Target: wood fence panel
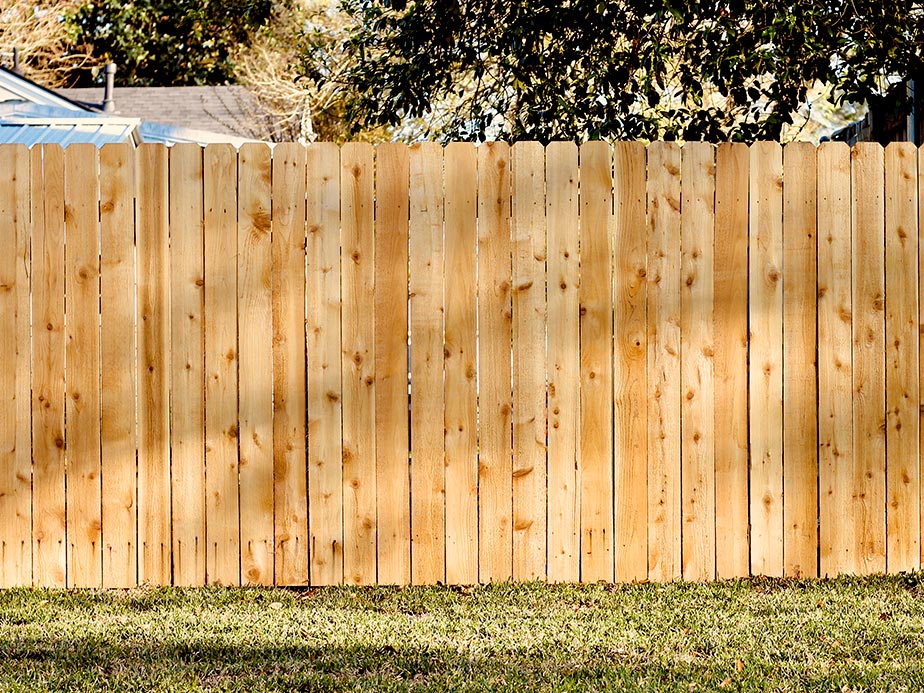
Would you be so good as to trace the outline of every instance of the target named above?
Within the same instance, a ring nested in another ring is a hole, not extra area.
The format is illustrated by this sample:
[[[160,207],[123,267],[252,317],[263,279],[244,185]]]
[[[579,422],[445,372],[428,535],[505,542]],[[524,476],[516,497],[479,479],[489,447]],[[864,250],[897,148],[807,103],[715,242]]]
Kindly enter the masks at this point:
[[[649,580],[670,581],[681,577],[681,287],[681,149],[676,143],[656,142],[649,147],[648,170],[648,310],[648,375],[649,397],[648,420],[648,556]]]
[[[714,280],[715,400],[716,573],[719,580],[749,575],[749,531],[748,480],[749,468],[748,425],[748,232],[749,148],[743,143],[722,143],[716,151],[715,250]]]
[[[478,279],[480,452],[479,535],[480,581],[497,582],[509,580],[512,576],[512,378],[510,359],[512,332],[510,205],[510,148],[506,143],[494,142],[478,147]]]
[[[885,231],[886,333],[886,414],[887,571],[892,572],[917,570],[920,566],[920,432],[919,428],[920,400],[918,377],[919,342],[918,313],[918,237],[914,230],[918,220],[917,150],[912,143],[891,143],[885,150]]]
[[[845,143],[822,143],[817,152],[817,208],[818,364],[825,364],[818,371],[819,499],[820,572],[822,576],[856,571],[854,557],[851,548],[853,527],[843,514],[852,505],[850,477],[853,463],[852,372],[851,325],[852,321],[851,260],[850,149]]]
[[[762,142],[751,145],[749,265],[750,357],[749,392],[751,451],[751,569],[754,574],[777,576],[783,575],[783,391],[783,295],[783,172],[782,149],[778,144]]]
[[[364,143],[346,143],[341,150],[341,247],[342,288],[343,296],[342,321],[343,426],[344,578],[347,583],[371,584],[376,581],[376,520],[375,381],[374,320],[369,319],[369,309],[374,303],[374,147]]]
[[[70,145],[65,151],[65,212],[66,242],[65,259],[66,313],[66,423],[68,563],[68,587],[102,587],[100,439],[99,229],[98,164],[97,148],[92,144]]]
[[[816,577],[818,573],[818,458],[816,364],[817,287],[816,272],[816,147],[810,143],[790,143],[783,151],[783,425],[783,574],[795,577]]]
[[[647,418],[648,387],[647,372],[647,289],[646,150],[642,143],[620,142],[614,147],[614,184],[615,228],[613,269],[614,273],[614,425],[615,580],[620,581],[647,580],[648,543],[647,530],[648,507],[647,450],[648,423]]]
[[[138,583],[137,567],[136,482],[137,471],[135,413],[136,384],[135,353],[135,312],[133,287],[135,279],[134,245],[135,241],[134,205],[134,152],[130,143],[106,145],[100,149],[101,354],[103,367],[101,374],[101,439],[103,574],[103,586],[118,588],[132,587]]]
[[[580,450],[578,436],[580,425],[580,348],[578,148],[572,143],[558,142],[549,144],[546,151],[546,183],[548,307],[547,366],[548,394],[548,448],[547,461],[548,545],[547,576],[550,581],[577,582],[580,578],[580,517],[578,468]]]
[[[546,578],[546,493],[547,483],[546,460],[546,433],[547,429],[545,368],[546,340],[546,244],[544,148],[537,142],[521,142],[513,145],[511,171],[513,279],[513,456],[512,479],[513,501],[513,576],[515,580],[533,580]]]
[[[66,587],[65,433],[64,428],[65,394],[65,307],[64,300],[65,254],[64,152],[59,145],[45,145],[31,150],[32,275],[32,308],[34,331],[32,353],[33,384],[32,394],[33,516],[33,583],[39,587]]]
[[[306,396],[306,296],[306,149],[299,144],[278,144],[273,151],[272,191],[273,209],[272,233],[273,273],[272,277],[274,394],[273,402],[275,581],[278,585],[307,585],[309,580],[308,543]]]
[[[32,550],[31,541],[32,509],[31,486],[32,481],[30,392],[31,378],[29,351],[29,317],[30,179],[30,162],[28,149],[23,146],[0,147],[0,324],[5,325],[0,335],[0,391],[3,401],[0,407],[0,588],[32,585]]]
[[[858,143],[852,150],[853,330],[853,423],[854,459],[851,496],[854,500],[847,513],[854,528],[853,550],[856,556],[856,571],[862,575],[886,570],[885,479],[885,338],[884,302],[885,294],[884,259],[884,179],[883,148],[877,143]]]
[[[310,579],[313,585],[339,584],[343,577],[342,478],[342,457],[340,299],[340,152],[336,144],[318,143],[307,147],[307,220],[308,224],[306,293],[307,297],[308,407],[308,465],[310,560]]]
[[[272,585],[274,578],[274,542],[273,385],[272,332],[271,152],[268,146],[261,144],[245,144],[239,149],[237,226],[238,240],[237,273],[239,348],[239,402],[241,569],[242,584]]]
[[[190,143],[172,146],[169,155],[170,214],[171,388],[171,475],[173,562],[173,584],[189,586],[206,584],[206,530],[205,447],[204,268],[203,152],[199,145]]]
[[[240,585],[240,519],[238,477],[238,418],[237,271],[237,205],[236,186],[228,183],[237,180],[237,155],[231,145],[210,145],[204,149],[204,244],[205,290],[204,294],[205,336],[205,377],[206,548],[206,579],[209,584]]]
[[[714,383],[713,356],[715,152],[712,144],[686,143],[682,151],[682,194],[681,269],[683,281],[681,288],[681,423],[682,575],[685,580],[715,579],[715,570]]]
[[[477,150],[469,143],[450,143],[445,150],[445,276],[450,279],[445,288],[445,400],[446,582],[452,584],[472,584],[478,582],[478,504],[477,361],[476,321],[477,299],[476,255],[477,237],[476,199],[477,195]]]
[[[409,165],[407,145],[387,142],[378,146],[376,160],[375,296],[376,448],[376,474],[379,496],[389,500],[377,507],[378,544],[377,555],[379,584],[407,584],[411,579],[410,564],[409,411],[408,388],[408,237]]]
[[[581,580],[588,582],[600,580],[612,581],[614,574],[613,547],[613,450],[612,421],[613,408],[612,351],[613,315],[611,280],[612,243],[610,234],[612,221],[612,152],[608,143],[590,142],[580,147],[580,241],[581,373],[580,454]]]
[[[168,224],[169,202],[167,149],[156,145],[144,145],[139,148],[137,158],[137,229],[138,276],[137,297],[138,314],[138,506],[139,510],[138,565],[139,581],[162,585],[171,581],[170,453],[169,418],[170,357],[169,352],[169,228]]]
[[[443,148],[435,143],[418,143],[410,147],[409,253],[410,282],[411,372],[411,501],[412,559],[411,572],[412,584],[431,584],[445,580],[445,527],[444,421],[433,413],[444,411],[443,364],[444,263],[443,214]]]

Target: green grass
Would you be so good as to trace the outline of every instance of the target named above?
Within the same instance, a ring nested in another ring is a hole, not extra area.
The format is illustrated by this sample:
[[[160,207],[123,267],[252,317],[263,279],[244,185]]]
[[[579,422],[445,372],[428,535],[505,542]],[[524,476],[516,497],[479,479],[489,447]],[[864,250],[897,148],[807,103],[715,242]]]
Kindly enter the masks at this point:
[[[371,690],[523,691],[527,690],[778,691],[924,691],[924,574],[891,577],[818,581],[758,580],[702,584],[610,586],[499,585],[476,588],[334,588],[303,590],[241,589],[141,589],[126,591],[53,591],[20,589],[0,592],[0,691],[280,691]]]

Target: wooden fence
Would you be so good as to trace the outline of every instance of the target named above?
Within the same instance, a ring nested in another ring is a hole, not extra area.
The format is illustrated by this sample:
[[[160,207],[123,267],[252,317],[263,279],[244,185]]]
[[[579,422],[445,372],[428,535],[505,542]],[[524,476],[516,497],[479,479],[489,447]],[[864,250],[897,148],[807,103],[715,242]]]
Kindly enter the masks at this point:
[[[754,574],[807,576],[917,569],[921,564],[921,304],[924,159],[912,145],[708,144],[584,144],[436,144],[225,146],[0,147],[0,585],[86,586],[477,582],[540,579],[554,581],[709,579]]]

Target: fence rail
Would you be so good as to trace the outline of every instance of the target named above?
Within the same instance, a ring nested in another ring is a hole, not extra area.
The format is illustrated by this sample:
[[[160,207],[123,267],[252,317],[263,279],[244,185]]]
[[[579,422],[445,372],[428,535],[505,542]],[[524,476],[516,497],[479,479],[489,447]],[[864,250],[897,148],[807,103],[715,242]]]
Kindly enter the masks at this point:
[[[79,586],[394,583],[712,579],[755,574],[804,576],[910,570],[921,567],[921,324],[924,157],[911,145],[745,144],[519,144],[243,146],[0,146],[0,585]]]

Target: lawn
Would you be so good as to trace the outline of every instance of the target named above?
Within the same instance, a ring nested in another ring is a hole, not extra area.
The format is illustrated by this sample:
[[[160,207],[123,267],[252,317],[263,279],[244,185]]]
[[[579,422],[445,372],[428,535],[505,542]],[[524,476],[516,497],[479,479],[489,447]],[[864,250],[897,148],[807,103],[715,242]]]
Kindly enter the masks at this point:
[[[0,688],[4,691],[176,691],[489,690],[802,691],[924,691],[924,574],[902,576],[811,581],[757,579],[710,584],[574,585],[507,584],[473,588],[167,589],[71,592],[21,589],[0,592]]]

